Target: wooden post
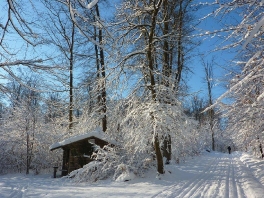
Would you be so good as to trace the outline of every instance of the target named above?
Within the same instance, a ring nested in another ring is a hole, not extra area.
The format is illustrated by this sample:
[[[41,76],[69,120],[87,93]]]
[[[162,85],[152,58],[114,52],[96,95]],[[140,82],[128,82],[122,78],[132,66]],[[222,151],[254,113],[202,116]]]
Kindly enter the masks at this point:
[[[56,178],[56,174],[58,167],[56,166],[52,167],[54,168],[53,178]]]

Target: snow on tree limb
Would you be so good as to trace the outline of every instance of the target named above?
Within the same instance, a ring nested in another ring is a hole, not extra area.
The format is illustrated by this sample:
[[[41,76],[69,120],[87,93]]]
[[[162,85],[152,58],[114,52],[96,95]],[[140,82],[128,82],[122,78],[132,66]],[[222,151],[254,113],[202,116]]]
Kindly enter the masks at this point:
[[[257,99],[258,102],[262,100],[260,99],[263,99],[264,97],[264,91]]]
[[[84,36],[91,42],[95,45],[102,49],[104,49],[106,51],[108,50],[106,49],[105,48],[105,47],[95,40],[84,31],[83,30],[79,24],[78,23],[75,16],[80,16],[80,14],[73,8],[71,3],[69,1],[67,6],[69,7],[69,8],[71,19],[79,30],[82,35]]]
[[[0,67],[9,66],[25,65],[35,65],[36,67],[36,63],[41,63],[44,61],[41,59],[37,59],[39,60],[19,60],[12,62],[8,62],[0,63]]]
[[[87,7],[89,9],[93,8],[98,2],[98,0],[94,0],[88,4]]]
[[[243,49],[245,49],[248,43],[250,43],[253,38],[257,33],[260,29],[262,27],[264,27],[264,15],[261,20],[258,22],[254,28],[250,33],[245,42],[243,46]]]

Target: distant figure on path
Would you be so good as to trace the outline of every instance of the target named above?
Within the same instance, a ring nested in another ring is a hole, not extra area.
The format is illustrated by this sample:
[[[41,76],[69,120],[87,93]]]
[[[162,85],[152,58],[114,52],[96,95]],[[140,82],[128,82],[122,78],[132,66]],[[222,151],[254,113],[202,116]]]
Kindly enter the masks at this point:
[[[231,148],[232,147],[228,146],[228,151],[230,155],[231,153]]]

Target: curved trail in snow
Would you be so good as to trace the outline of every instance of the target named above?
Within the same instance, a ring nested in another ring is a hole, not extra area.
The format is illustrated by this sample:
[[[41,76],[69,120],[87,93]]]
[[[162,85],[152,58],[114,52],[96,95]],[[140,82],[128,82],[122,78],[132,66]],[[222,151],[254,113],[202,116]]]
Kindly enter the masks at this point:
[[[173,198],[198,198],[202,197],[215,198],[219,197],[224,198],[264,198],[264,186],[260,182],[253,174],[249,167],[241,161],[236,153],[231,154],[217,153],[218,154],[211,155],[209,154],[201,158],[197,158],[196,160],[193,160],[181,167],[179,169],[184,177],[173,185],[164,189],[152,197]]]

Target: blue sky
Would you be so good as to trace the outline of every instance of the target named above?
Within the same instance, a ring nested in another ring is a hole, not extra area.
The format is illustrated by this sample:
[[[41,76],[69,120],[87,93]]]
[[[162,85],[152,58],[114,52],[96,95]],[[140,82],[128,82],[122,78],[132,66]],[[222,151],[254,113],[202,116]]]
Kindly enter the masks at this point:
[[[191,88],[191,92],[199,92],[200,97],[206,96],[207,92],[206,86],[204,78],[205,77],[204,70],[201,60],[202,56],[206,62],[210,63],[213,57],[216,64],[214,64],[213,69],[214,67],[215,86],[213,89],[213,98],[215,99],[217,98],[226,91],[222,82],[224,77],[227,72],[224,68],[227,68],[236,55],[235,49],[222,50],[218,51],[213,51],[218,47],[228,43],[228,42],[221,43],[224,41],[222,39],[223,33],[217,33],[219,34],[212,35],[208,37],[196,37],[202,41],[200,46],[197,47],[196,52],[202,55],[198,56],[195,56],[192,61],[191,66],[192,64],[193,74],[191,76],[188,84]],[[210,17],[202,20],[200,24],[196,27],[198,34],[208,32],[212,32],[216,30],[220,30],[226,24],[234,23],[238,18],[234,17],[235,20],[230,20],[230,18],[222,18],[220,22],[219,16],[216,17]],[[209,13],[216,8],[212,7],[205,6],[198,10],[196,14],[195,19],[199,20],[205,16]]]

